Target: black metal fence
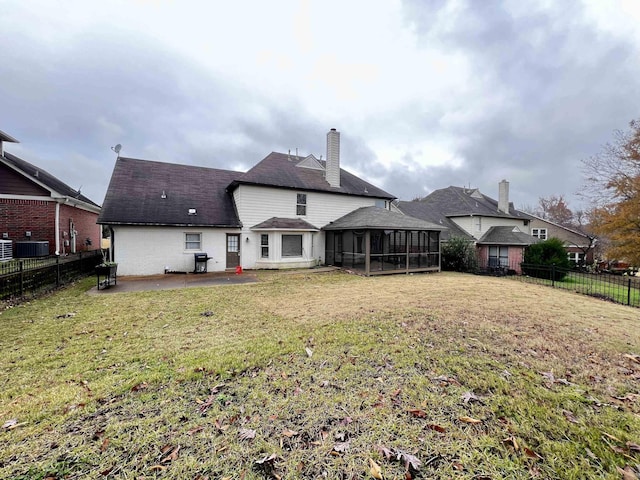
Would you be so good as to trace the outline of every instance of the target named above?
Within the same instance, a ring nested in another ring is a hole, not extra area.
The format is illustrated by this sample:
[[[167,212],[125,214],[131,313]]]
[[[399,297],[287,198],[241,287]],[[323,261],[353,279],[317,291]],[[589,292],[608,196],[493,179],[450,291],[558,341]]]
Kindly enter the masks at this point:
[[[87,275],[94,273],[95,266],[103,261],[101,250],[94,250],[64,257],[54,256],[39,258],[16,259],[0,263],[0,301],[16,298],[21,298],[34,295],[39,292],[53,289]]]
[[[567,269],[554,266],[527,264],[523,263],[518,265],[494,264],[479,266],[478,273],[494,275],[505,275],[524,282],[546,285],[551,287],[564,289],[634,307],[640,307],[640,277],[614,274],[594,271],[590,272],[583,269]]]

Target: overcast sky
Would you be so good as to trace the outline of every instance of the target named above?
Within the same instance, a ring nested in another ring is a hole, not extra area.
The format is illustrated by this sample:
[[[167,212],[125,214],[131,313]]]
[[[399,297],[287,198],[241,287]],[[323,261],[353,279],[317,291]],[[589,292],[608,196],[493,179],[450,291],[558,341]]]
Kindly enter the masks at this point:
[[[629,121],[640,116],[640,4],[635,0],[550,1],[428,0],[191,1],[187,0],[67,1],[3,0],[0,18],[0,129],[22,142],[5,146],[7,150],[46,170],[101,205],[117,155],[109,149],[120,142],[123,156],[245,171],[272,151],[325,155],[326,133],[332,127],[341,131],[341,166],[406,201],[450,185],[475,187],[497,199],[499,180],[510,180],[510,199],[518,207],[536,204],[539,197],[563,193],[573,208],[580,206],[574,194],[582,188],[581,160],[598,153],[616,129],[626,129]]]

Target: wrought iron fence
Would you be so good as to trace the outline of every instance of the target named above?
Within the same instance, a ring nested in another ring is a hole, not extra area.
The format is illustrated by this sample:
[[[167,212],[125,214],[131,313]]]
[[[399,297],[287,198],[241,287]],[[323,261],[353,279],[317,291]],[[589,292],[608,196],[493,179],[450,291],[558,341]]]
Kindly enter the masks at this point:
[[[494,263],[479,266],[477,273],[494,275],[505,276],[529,283],[541,284],[555,288],[559,288],[635,307],[640,307],[640,277],[613,274],[602,272],[591,272],[579,269],[568,269],[546,265],[521,264],[513,265],[505,263]]]
[[[6,300],[12,298],[23,298],[43,290],[49,290],[71,282],[94,272],[95,266],[102,262],[102,255],[100,250],[84,252],[66,257],[54,256],[39,258],[16,259],[0,263],[0,300]]]

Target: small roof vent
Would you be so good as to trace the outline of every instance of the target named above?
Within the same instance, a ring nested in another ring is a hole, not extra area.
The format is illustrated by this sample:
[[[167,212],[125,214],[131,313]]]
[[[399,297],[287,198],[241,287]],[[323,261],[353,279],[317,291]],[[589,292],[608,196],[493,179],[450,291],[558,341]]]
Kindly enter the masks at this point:
[[[197,215],[197,212],[196,208],[189,208],[188,211],[188,215]]]

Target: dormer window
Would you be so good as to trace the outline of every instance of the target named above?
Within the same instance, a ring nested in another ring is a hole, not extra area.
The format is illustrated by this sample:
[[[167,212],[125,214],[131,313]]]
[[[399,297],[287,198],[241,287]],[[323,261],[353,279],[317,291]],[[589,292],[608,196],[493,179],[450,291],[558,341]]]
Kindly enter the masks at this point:
[[[296,215],[298,215],[302,216],[306,215],[307,199],[307,195],[305,194],[298,193],[297,196],[296,211]]]

